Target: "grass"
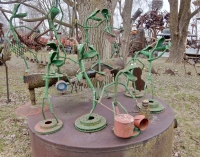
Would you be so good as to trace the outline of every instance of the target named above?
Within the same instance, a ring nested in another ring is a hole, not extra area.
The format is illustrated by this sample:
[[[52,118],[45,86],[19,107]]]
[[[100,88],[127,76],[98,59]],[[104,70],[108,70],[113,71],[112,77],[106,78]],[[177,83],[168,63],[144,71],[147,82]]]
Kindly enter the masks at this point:
[[[183,65],[179,64],[166,63],[165,59],[161,58],[153,62],[153,68],[158,69],[157,67],[161,67],[163,69],[159,70],[160,75],[153,75],[155,86],[155,95],[170,105],[174,109],[175,116],[178,121],[178,128],[174,129],[174,136],[173,149],[172,156],[191,157],[196,157],[200,156],[200,121],[199,117],[200,113],[200,76],[196,76],[195,72],[193,67],[188,65],[186,70],[191,72],[193,76],[185,76],[184,69]],[[0,69],[0,136],[0,157],[31,157],[31,150],[30,141],[28,133],[27,123],[25,118],[16,117],[15,112],[16,108],[24,104],[29,101],[29,94],[25,84],[22,82],[21,77],[24,73],[25,67],[22,59],[16,58],[13,54],[12,60],[7,62],[9,71],[10,97],[12,101],[8,104],[6,102],[5,70],[5,68],[1,66]],[[171,68],[173,70],[177,70],[179,75],[171,76],[163,73],[167,68]],[[36,91],[36,96],[39,102],[43,95],[44,88],[37,88]],[[35,63],[29,63],[31,71],[44,72],[44,69],[37,69]],[[142,79],[146,80],[147,72],[143,71]],[[56,94],[54,88],[50,88],[50,95]],[[198,72],[200,72],[200,67],[197,67]],[[146,65],[145,59],[142,59]],[[148,92],[150,93],[150,88],[148,88]]]

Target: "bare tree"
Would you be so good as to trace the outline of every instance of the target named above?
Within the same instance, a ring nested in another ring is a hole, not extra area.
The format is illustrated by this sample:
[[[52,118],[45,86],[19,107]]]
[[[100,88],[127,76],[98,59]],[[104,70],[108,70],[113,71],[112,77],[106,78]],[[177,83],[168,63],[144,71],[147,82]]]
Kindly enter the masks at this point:
[[[170,62],[178,63],[182,62],[185,50],[186,50],[186,45],[188,33],[188,28],[190,20],[190,19],[200,11],[200,7],[191,13],[191,0],[180,0],[180,5],[179,7],[178,0],[168,0],[170,5],[170,27],[171,39],[172,45],[170,51],[170,56],[168,60]]]

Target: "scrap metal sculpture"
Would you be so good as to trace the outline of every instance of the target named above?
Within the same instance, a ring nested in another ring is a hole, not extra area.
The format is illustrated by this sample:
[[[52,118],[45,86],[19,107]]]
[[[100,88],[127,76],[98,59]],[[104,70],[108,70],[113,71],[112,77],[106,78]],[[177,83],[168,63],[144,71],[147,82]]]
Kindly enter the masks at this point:
[[[14,19],[18,18],[23,18],[27,16],[27,13],[18,13],[18,12],[20,5],[21,4],[15,4],[15,5],[11,16],[9,20],[6,15],[3,13],[4,15],[9,21],[10,28],[6,34],[6,39],[10,45],[13,52],[18,56],[22,57],[24,60],[26,67],[27,70],[25,71],[27,72],[29,71],[29,67],[27,61],[28,59],[30,62],[47,65],[46,61],[42,61],[42,56],[40,61],[39,58],[37,54],[37,51],[47,46],[47,39],[43,38],[42,36],[50,31],[52,31],[52,28],[58,26],[56,25],[53,26],[52,23],[50,28],[43,32],[39,32],[41,31],[37,28],[45,21],[43,20],[41,20],[33,29],[25,26],[24,25],[16,26],[14,24]],[[22,29],[22,28],[27,30],[30,31],[26,34],[22,33],[24,32],[19,33],[18,29]],[[59,46],[62,47],[62,51],[64,51],[64,49],[61,43],[59,41]],[[24,54],[28,52],[29,52],[29,56]],[[55,16],[52,14],[53,15],[48,15],[50,14],[49,12],[47,16]],[[48,22],[50,22],[49,19],[51,18],[48,18]],[[55,3],[59,4],[60,3],[55,2]],[[57,33],[54,35],[58,35]],[[56,9],[52,10],[55,11],[55,10]],[[56,14],[56,13],[57,12],[53,13]],[[58,28],[59,29],[60,25]],[[32,57],[33,55],[33,59]]]
[[[131,20],[131,24],[134,24],[137,18],[142,14],[143,10],[141,8],[137,8],[139,9],[132,15]]]
[[[135,99],[133,95],[128,88],[126,84],[119,82],[119,77],[122,73],[128,80],[133,81],[137,80],[136,79],[131,72],[135,67],[133,66],[129,66],[124,69],[120,69],[120,67],[113,67],[107,64],[101,62],[99,54],[90,42],[88,38],[88,30],[92,28],[97,28],[101,23],[105,21],[106,23],[106,28],[103,30],[109,35],[114,37],[114,35],[111,31],[111,27],[108,25],[108,21],[110,16],[107,9],[102,9],[101,13],[104,19],[103,20],[100,18],[96,16],[100,11],[101,10],[95,10],[86,20],[84,24],[85,25],[80,25],[85,31],[85,41],[84,43],[79,45],[78,50],[78,59],[80,70],[79,74],[77,76],[78,80],[82,79],[84,77],[88,83],[92,91],[93,95],[92,104],[92,108],[89,114],[84,115],[77,119],[75,123],[76,128],[81,131],[86,132],[92,132],[97,131],[103,129],[106,125],[106,119],[101,116],[93,113],[94,110],[97,104],[100,103],[104,93],[109,86],[114,85],[114,99],[112,103],[113,108],[115,111],[115,106],[120,105],[125,112],[128,113],[121,103],[117,101],[117,88],[119,84],[123,85],[130,94]],[[95,77],[97,81],[97,88],[96,90],[90,79],[88,76],[87,72],[85,71],[84,62],[85,59],[93,58],[97,56],[97,63],[94,64],[91,68],[91,72],[95,73]],[[117,71],[117,74],[115,76],[115,80],[109,84],[105,84],[104,79],[108,71]],[[100,22],[95,26],[89,26],[88,23],[89,20],[94,20]],[[104,85],[101,91],[100,87],[100,82],[103,82]],[[94,124],[91,127],[90,123]]]
[[[89,114],[84,115],[76,120],[75,125],[76,129],[77,129],[84,132],[91,132],[98,131],[102,129],[106,126],[106,119],[103,117],[99,115],[93,113],[94,110],[100,97],[99,94],[100,86],[100,82],[104,80],[106,73],[102,71],[102,65],[99,54],[90,42],[89,37],[88,30],[92,28],[97,28],[102,22],[106,21],[106,26],[105,31],[113,36],[115,36],[111,34],[110,26],[109,28],[108,22],[109,16],[108,11],[109,10],[105,9],[101,12],[104,18],[102,21],[102,19],[97,17],[96,15],[100,12],[100,10],[96,10],[89,16],[87,18],[84,23],[84,25],[79,24],[85,31],[85,41],[84,43],[79,45],[78,50],[78,61],[80,69],[80,71],[77,76],[78,80],[80,80],[84,77],[89,85],[92,91],[93,95],[92,104],[92,108]],[[85,70],[84,61],[86,59],[95,58],[93,57],[97,57],[97,62],[96,64],[92,66],[91,71],[94,73],[97,80],[97,89],[95,89],[93,84],[92,83]],[[89,20],[93,20],[99,22],[98,25],[94,26],[89,26],[88,24]],[[91,127],[90,123],[91,123],[90,119],[92,119],[96,122],[94,126]],[[110,66],[105,64],[104,66],[108,67],[110,69],[114,69],[114,68]],[[93,69],[95,68],[95,65],[97,69]]]
[[[154,112],[154,113],[163,111],[164,108],[162,104],[161,104],[156,100],[154,98],[154,85],[152,77],[152,72],[151,74],[152,68],[152,62],[157,59],[159,58],[170,48],[171,44],[169,41],[167,46],[163,44],[165,40],[164,38],[160,38],[156,43],[156,45],[155,46],[151,45],[148,46],[144,49],[140,51],[138,51],[132,59],[132,60],[129,61],[129,63],[132,62],[134,64],[136,64],[136,61],[139,61],[142,65],[143,67],[141,68],[144,68],[144,64],[138,59],[138,55],[141,54],[147,57],[148,59],[148,75],[146,81],[145,80],[144,92],[146,95],[146,90],[148,82],[150,81],[151,83],[151,89],[152,99],[149,100],[149,104],[151,105],[151,111]],[[156,57],[154,57],[154,53],[157,51],[162,51],[162,53]],[[140,107],[140,105],[137,106]]]
[[[81,82],[81,79],[85,79],[92,91],[92,107],[90,112],[82,116],[75,121],[75,126],[77,130],[85,132],[93,132],[98,131],[102,129],[106,126],[106,120],[103,116],[93,113],[95,108],[98,103],[102,104],[101,101],[103,97],[104,91],[108,96],[107,89],[109,86],[114,85],[114,97],[112,102],[112,106],[115,114],[116,113],[119,105],[127,114],[128,112],[123,106],[117,99],[117,89],[119,84],[125,87],[127,93],[137,102],[136,98],[136,94],[130,91],[128,87],[130,81],[131,81],[135,90],[138,88],[135,82],[139,77],[132,75],[137,73],[136,71],[138,70],[138,75],[141,75],[141,70],[136,64],[127,64],[125,69],[122,62],[120,66],[113,66],[104,62],[100,60],[100,55],[92,44],[89,40],[89,29],[94,29],[99,27],[104,21],[106,24],[106,28],[105,26],[104,32],[111,37],[116,37],[112,32],[112,28],[109,24],[110,15],[107,9],[95,10],[92,14],[88,16],[83,25],[78,24],[85,32],[85,40],[82,44],[78,45],[78,60],[77,62],[72,59],[68,57],[65,49],[58,35],[58,31],[60,27],[60,24],[58,27],[54,25],[54,20],[57,15],[61,12],[61,17],[60,22],[63,18],[63,13],[62,9],[60,5],[60,0],[55,0],[47,15],[48,22],[49,26],[49,30],[53,32],[55,36],[57,43],[53,42],[49,42],[47,45],[53,50],[49,54],[49,61],[46,66],[46,70],[45,75],[38,77],[42,77],[44,81],[40,84],[45,84],[45,89],[44,96],[42,100],[42,114],[44,119],[36,124],[35,129],[37,133],[42,134],[50,134],[58,131],[63,127],[63,122],[57,118],[54,112],[53,107],[48,92],[49,86],[51,83],[50,81],[53,79],[58,81],[56,85],[57,89],[61,92],[66,89],[69,84],[73,87],[72,80],[67,74],[62,72],[61,68],[65,63],[67,59],[71,60],[79,66],[79,72],[74,79]],[[19,42],[23,41],[27,36],[23,38],[16,32],[15,28],[12,23],[14,18],[22,18],[26,16],[26,13],[18,13],[19,4],[16,4],[14,8],[13,13],[10,19],[10,30],[13,35],[13,40],[8,42],[12,47],[12,49],[15,53],[23,58],[26,63],[24,51],[20,51],[21,49],[26,50],[24,45]],[[161,55],[156,58],[153,58],[153,53],[156,51],[161,50],[165,51],[167,48],[166,46],[162,47],[163,39],[160,39],[154,49],[150,46],[143,50],[138,52],[132,60],[134,63],[138,60],[140,62],[137,57],[139,53],[140,53],[148,57],[149,65],[149,70],[151,70],[152,65],[152,61],[160,57]],[[53,119],[46,118],[44,110],[45,100],[49,101],[48,102],[51,113],[53,115]],[[86,69],[85,64],[85,60],[91,59],[93,58],[97,58],[97,62],[91,66],[89,70]],[[105,79],[106,75],[111,75],[112,73],[114,77],[114,81],[110,83],[106,83]],[[119,76],[123,74],[126,78],[125,83],[119,82]],[[153,82],[150,73],[149,74],[145,86],[145,93],[146,91],[146,85],[150,79],[152,83]],[[91,80],[92,76],[96,79],[97,85],[96,87]],[[97,22],[97,25],[91,26],[90,24],[89,26],[90,20]],[[39,61],[34,53],[33,54],[37,63]],[[36,32],[36,27],[30,31],[32,32]],[[101,13],[102,17],[96,16]],[[65,53],[61,56],[61,51]],[[26,41],[24,44],[29,45]],[[59,88],[59,83],[62,85]],[[152,91],[152,98],[153,96],[153,89]],[[27,69],[28,69],[28,65],[26,64]],[[65,89],[62,89],[63,85]],[[55,71],[54,66],[56,69]]]
[[[147,43],[146,44],[145,32],[143,28],[138,28],[136,31],[136,33],[131,32],[131,40],[129,44],[129,51],[130,55],[134,55],[134,53],[144,48],[145,48]]]
[[[163,0],[153,0],[152,3],[152,9],[154,10],[158,10],[162,9],[163,5]]]
[[[16,30],[17,27],[18,29],[18,26],[15,26],[13,24],[15,18],[23,18],[27,16],[27,13],[18,13],[18,10],[20,6],[20,4],[15,4],[14,7],[12,14],[9,20],[9,22],[10,28],[6,34],[6,39],[10,45],[12,52],[13,52],[18,56],[22,57],[25,63],[26,67],[26,72],[30,71],[29,70],[29,67],[26,60],[25,53],[28,52],[34,57],[34,59],[38,64],[39,62],[39,61],[36,54],[31,50],[26,48],[25,44],[22,44],[20,40],[20,39],[24,41],[23,39]],[[19,26],[20,27],[24,27],[32,31],[35,31],[25,26]],[[11,39],[9,37],[10,35]]]
[[[66,52],[63,46],[57,33],[60,27],[60,24],[57,29],[54,24],[54,20],[57,15],[61,12],[61,17],[60,21],[62,21],[63,17],[63,13],[62,9],[60,5],[60,1],[56,0],[51,8],[47,14],[47,17],[49,25],[50,30],[54,32],[55,37],[58,43],[57,46],[55,42],[50,42],[46,45],[49,45],[52,50],[49,54],[49,61],[46,67],[46,72],[43,78],[45,81],[45,91],[44,96],[42,102],[42,113],[44,120],[40,121],[35,127],[36,132],[40,134],[48,134],[59,131],[62,127],[63,126],[63,122],[57,118],[54,112],[52,104],[50,98],[48,94],[49,82],[50,79],[55,78],[59,81],[62,77],[66,77],[67,81],[72,87],[72,84],[67,74],[62,73],[60,69],[60,67],[64,65],[66,60],[67,59],[68,59],[76,63],[78,63],[77,62],[67,56]],[[48,100],[50,110],[52,114],[54,119],[46,119],[44,108],[45,100]],[[61,56],[61,48],[64,53],[64,56]],[[56,72],[53,68],[53,64],[57,69]],[[50,128],[48,128],[49,124],[54,126]],[[66,85],[67,87],[67,85],[63,80],[65,86]],[[59,86],[58,83],[57,86]]]
[[[140,17],[139,22],[138,20],[137,28],[142,27],[144,25],[145,25],[145,29],[149,30],[148,31],[148,35],[149,37],[155,39],[153,40],[154,42],[157,37],[158,32],[162,31],[169,23],[169,13],[165,11],[163,12],[158,11],[160,10],[153,10],[151,11],[150,11],[141,16]]]

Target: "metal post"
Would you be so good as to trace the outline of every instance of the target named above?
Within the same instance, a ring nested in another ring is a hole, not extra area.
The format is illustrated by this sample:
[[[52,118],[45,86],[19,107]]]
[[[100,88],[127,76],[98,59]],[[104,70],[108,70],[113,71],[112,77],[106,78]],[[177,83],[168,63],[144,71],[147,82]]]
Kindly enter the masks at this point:
[[[7,94],[7,103],[11,102],[11,99],[9,97],[9,90],[8,77],[8,68],[6,64],[7,63],[4,63],[6,72],[6,80]]]

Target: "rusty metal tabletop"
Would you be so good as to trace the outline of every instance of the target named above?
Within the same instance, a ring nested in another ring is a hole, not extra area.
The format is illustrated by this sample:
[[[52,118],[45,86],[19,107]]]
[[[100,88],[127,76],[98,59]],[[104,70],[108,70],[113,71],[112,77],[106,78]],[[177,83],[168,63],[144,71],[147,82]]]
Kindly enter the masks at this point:
[[[115,136],[112,130],[114,123],[114,117],[113,113],[104,107],[98,104],[94,112],[106,118],[107,122],[107,126],[102,130],[98,132],[91,133],[87,133],[81,132],[75,129],[74,124],[75,120],[81,116],[90,112],[91,106],[91,102],[84,102],[76,103],[76,96],[72,99],[68,100],[67,97],[52,97],[52,101],[55,113],[57,116],[64,124],[63,128],[59,131],[53,134],[47,135],[42,135],[36,134],[34,128],[37,123],[43,119],[41,114],[32,116],[29,116],[27,121],[30,132],[31,143],[33,152],[40,150],[38,142],[45,147],[49,147],[52,149],[62,149],[66,150],[82,152],[86,152],[89,150],[102,150],[107,151],[111,150],[120,149],[132,146],[139,143],[144,143],[150,139],[164,132],[173,124],[174,118],[174,114],[172,108],[159,98],[154,98],[164,105],[165,109],[164,111],[158,114],[153,114],[148,127],[145,131],[142,131],[140,135],[134,138],[124,139]],[[122,93],[119,93],[117,99],[129,112],[129,114],[134,116],[137,115],[136,101],[131,98],[127,97]],[[112,107],[111,103],[113,99],[103,99],[102,103],[110,108]],[[52,117],[49,111],[46,111],[47,118],[52,118]],[[137,98],[138,102],[142,102],[145,98]],[[146,95],[146,98],[151,98],[150,95]]]

